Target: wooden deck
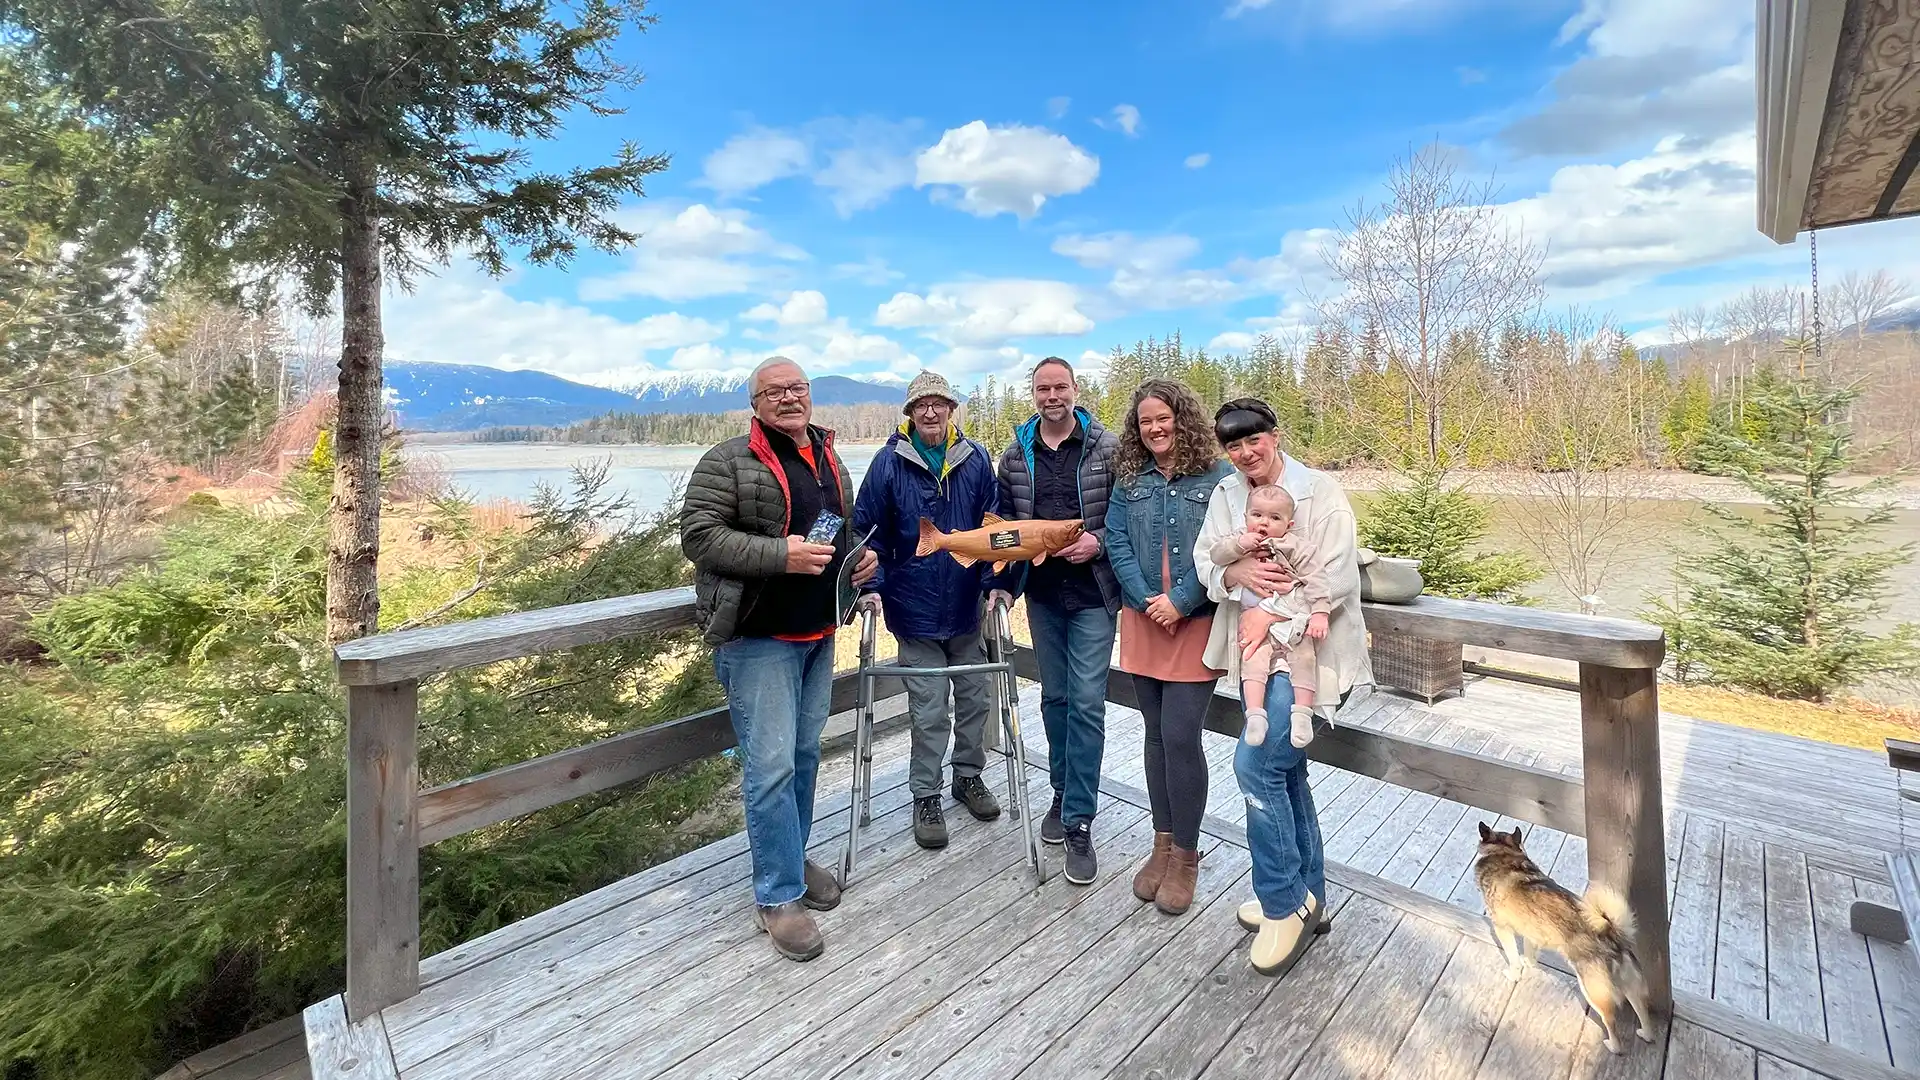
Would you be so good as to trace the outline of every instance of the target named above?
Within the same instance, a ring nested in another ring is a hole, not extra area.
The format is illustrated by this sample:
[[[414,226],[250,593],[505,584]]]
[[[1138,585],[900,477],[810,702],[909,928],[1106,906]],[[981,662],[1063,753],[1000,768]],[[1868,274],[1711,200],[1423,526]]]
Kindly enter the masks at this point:
[[[1568,976],[1545,967],[1509,984],[1485,930],[1468,870],[1478,814],[1466,807],[1317,765],[1312,769],[1332,870],[1336,927],[1284,981],[1253,974],[1232,908],[1249,896],[1242,804],[1230,775],[1231,740],[1208,735],[1213,783],[1199,896],[1189,916],[1171,920],[1132,899],[1128,879],[1151,838],[1139,772],[1139,715],[1110,706],[1105,794],[1096,832],[1102,877],[1091,887],[1031,883],[1011,821],[983,825],[955,812],[950,848],[929,854],[912,845],[902,775],[904,732],[877,743],[875,816],[859,876],[839,909],[821,917],[828,952],[808,965],[779,960],[751,924],[744,836],[736,835],[422,963],[424,990],[356,1031],[355,1068],[320,1058],[312,1075],[446,1080],[653,1077],[879,1078],[1272,1077],[1894,1077],[1920,1065],[1920,978],[1909,952],[1849,934],[1845,908],[1855,895],[1887,898],[1877,856],[1897,834],[1891,776],[1871,755],[1665,717],[1677,1020],[1654,1044],[1607,1056]],[[1549,768],[1578,771],[1577,703],[1573,696],[1484,681],[1432,709],[1380,694],[1356,721]],[[849,760],[824,765],[815,856],[831,864],[845,832]],[[1536,858],[1576,888],[1584,878],[1584,841],[1539,829],[1527,841]],[[1031,690],[1022,709],[1035,750],[1045,747]],[[185,1074],[244,1080],[238,1071]]]

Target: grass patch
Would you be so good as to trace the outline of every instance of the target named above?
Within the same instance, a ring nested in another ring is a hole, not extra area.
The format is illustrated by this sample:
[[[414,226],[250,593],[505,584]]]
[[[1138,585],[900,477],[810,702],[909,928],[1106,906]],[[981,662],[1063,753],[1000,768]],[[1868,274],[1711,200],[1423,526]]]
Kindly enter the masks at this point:
[[[1661,684],[1660,693],[1662,711],[1701,719],[1876,751],[1883,750],[1885,738],[1920,739],[1920,710],[1884,705],[1859,698],[1844,698],[1825,704],[1774,698],[1723,688]]]

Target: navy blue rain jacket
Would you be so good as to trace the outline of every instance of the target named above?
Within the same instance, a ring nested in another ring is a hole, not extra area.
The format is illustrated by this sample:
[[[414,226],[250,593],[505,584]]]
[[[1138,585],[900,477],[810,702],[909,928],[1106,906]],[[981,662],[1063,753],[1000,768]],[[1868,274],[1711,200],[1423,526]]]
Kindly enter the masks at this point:
[[[866,588],[881,593],[887,629],[897,637],[945,639],[978,630],[982,598],[993,579],[987,561],[965,569],[946,551],[916,557],[921,517],[929,518],[942,533],[979,528],[984,514],[999,511],[999,489],[991,457],[983,446],[952,427],[941,477],[936,477],[911,442],[905,422],[876,455],[861,484],[853,516],[855,537],[878,526],[871,543],[879,558],[879,572]]]

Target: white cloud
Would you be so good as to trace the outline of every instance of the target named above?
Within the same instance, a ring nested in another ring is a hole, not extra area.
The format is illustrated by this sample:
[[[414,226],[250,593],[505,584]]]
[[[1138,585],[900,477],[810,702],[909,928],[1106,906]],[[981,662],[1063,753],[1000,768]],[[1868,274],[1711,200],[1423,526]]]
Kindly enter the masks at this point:
[[[1204,168],[1210,163],[1211,157],[1210,153],[1203,152],[1190,155],[1184,159],[1185,168],[1196,170]]]
[[[1021,381],[1041,358],[1039,354],[1025,352],[1017,347],[1009,346],[991,347],[957,346],[936,358],[931,367],[952,379],[967,375],[995,375],[1004,383]]]
[[[702,184],[726,196],[742,194],[787,177],[806,176],[827,194],[841,217],[882,204],[891,193],[914,180],[913,137],[919,126],[916,121],[893,122],[870,118],[823,117],[792,129],[754,128],[736,135],[706,159]]]
[[[701,184],[725,195],[739,194],[806,171],[810,167],[812,156],[808,142],[791,133],[767,128],[755,128],[734,136],[706,158]]]
[[[806,260],[806,252],[778,240],[750,223],[750,215],[742,209],[715,209],[696,203],[676,212],[665,206],[646,206],[620,214],[622,224],[643,235],[630,254],[628,268],[614,275],[584,280],[579,289],[583,300],[607,300],[640,296],[676,301],[760,291],[776,284],[788,272],[781,264]]]
[[[1742,254],[1765,251],[1768,245],[1753,227],[1754,146],[1751,132],[1708,141],[1673,136],[1662,141],[1651,154],[1615,165],[1598,164],[1566,166],[1555,172],[1544,192],[1505,204],[1502,210],[1548,247],[1544,273],[1549,286],[1578,299],[1614,295],[1665,273]]]
[[[1079,291],[1072,285],[1057,281],[1006,279],[938,285],[923,295],[904,291],[878,306],[874,321],[879,326],[920,329],[929,338],[951,346],[996,346],[1016,337],[1074,335],[1092,330],[1094,322],[1078,309]]]
[[[562,299],[522,300],[508,294],[504,283],[490,278],[473,263],[461,261],[437,274],[421,276],[413,293],[393,290],[383,302],[387,357],[402,361],[482,364],[507,369],[534,369],[601,386],[627,384],[655,370],[648,353],[713,341],[726,333],[727,325],[670,311],[635,320],[620,319]]]
[[[1731,8],[1722,0],[1584,0],[1579,11],[1562,26],[1560,44],[1585,37],[1586,53],[1553,78],[1551,100],[1535,113],[1518,119],[1501,131],[1501,139],[1523,153],[1588,157],[1624,147],[1643,147],[1662,136],[1677,134],[1709,139],[1753,126],[1752,6]]]
[[[913,121],[895,123],[871,118],[854,120],[826,119],[807,124],[805,131],[825,158],[825,164],[811,175],[815,185],[826,190],[837,212],[843,217],[880,205],[895,191],[914,181],[914,136],[920,125]]]
[[[977,120],[945,132],[937,144],[921,152],[916,161],[915,187],[959,188],[958,205],[980,218],[1007,212],[1025,220],[1038,212],[1048,198],[1077,193],[1094,184],[1099,174],[1099,160],[1061,135],[1043,128],[1016,125],[991,128],[983,121]]]
[[[869,255],[860,262],[836,264],[832,270],[833,276],[853,280],[869,286],[883,286],[891,282],[904,279],[905,274],[893,268],[886,259],[876,255]]]
[[[1237,331],[1219,333],[1208,342],[1207,349],[1217,352],[1244,353],[1252,349],[1259,337],[1255,334]]]
[[[1111,118],[1096,119],[1095,123],[1104,128],[1120,131],[1128,137],[1137,137],[1141,121],[1140,111],[1136,106],[1124,103],[1115,106],[1111,111]]]
[[[801,290],[790,294],[782,305],[776,306],[770,303],[762,303],[742,314],[741,318],[751,321],[772,321],[783,327],[809,326],[825,322],[827,318],[827,300],[821,292],[814,290]]]
[[[1047,101],[1047,111],[1050,118],[1059,119],[1066,116],[1071,106],[1071,98],[1066,96],[1056,96]]]
[[[1743,42],[1750,32],[1754,8],[1750,5],[1731,5],[1721,0],[1583,0],[1581,9],[1564,24],[1558,38],[1562,44],[1586,35],[1590,47],[1600,55],[1643,56],[1665,51],[1681,43],[1696,49],[1727,51]]]
[[[1181,234],[1141,238],[1121,231],[1090,236],[1068,235],[1055,240],[1052,250],[1089,268],[1112,270],[1109,291],[1127,306],[1154,309],[1171,309],[1228,301],[1240,295],[1241,287],[1220,271],[1190,268],[1181,265],[1201,250],[1197,239]]]

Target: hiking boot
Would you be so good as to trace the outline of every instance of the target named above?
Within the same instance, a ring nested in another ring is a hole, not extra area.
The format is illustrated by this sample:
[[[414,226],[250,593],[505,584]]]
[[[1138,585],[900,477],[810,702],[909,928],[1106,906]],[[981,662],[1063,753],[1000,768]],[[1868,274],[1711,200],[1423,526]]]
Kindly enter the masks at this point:
[[[783,904],[756,907],[756,922],[768,935],[775,950],[788,959],[804,962],[818,957],[824,949],[823,939],[811,915],[799,900]]]
[[[1155,905],[1165,915],[1183,915],[1193,902],[1197,881],[1199,854],[1198,850],[1182,848],[1176,845],[1172,847],[1168,857],[1164,874],[1156,892]]]
[[[1133,893],[1141,902],[1151,902],[1155,900],[1165,873],[1168,854],[1173,849],[1172,833],[1156,832],[1151,853],[1144,862],[1133,881]]]
[[[915,799],[913,832],[916,843],[924,849],[940,849],[948,845],[949,835],[942,808],[942,796],[936,794]]]
[[[1065,875],[1069,883],[1077,885],[1087,885],[1092,883],[1097,875],[1097,862],[1094,854],[1090,822],[1081,822],[1064,829],[1063,840],[1066,848]]]
[[[1048,844],[1058,845],[1064,843],[1064,830],[1061,815],[1063,800],[1063,794],[1057,788],[1054,793],[1051,808],[1041,824],[1041,839]]]
[[[1001,808],[991,791],[978,775],[968,776],[956,776],[952,786],[952,796],[964,805],[973,817],[983,822],[996,820],[1001,814]]]
[[[842,890],[835,876],[829,871],[808,860],[804,863],[803,874],[806,890],[802,901],[807,908],[817,911],[827,911],[837,907],[841,900]]]

